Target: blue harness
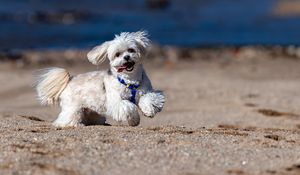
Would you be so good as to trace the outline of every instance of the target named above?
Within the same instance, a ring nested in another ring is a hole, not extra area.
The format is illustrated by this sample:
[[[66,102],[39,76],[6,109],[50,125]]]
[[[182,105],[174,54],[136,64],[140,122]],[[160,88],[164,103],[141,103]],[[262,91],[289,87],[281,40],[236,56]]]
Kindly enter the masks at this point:
[[[119,77],[117,77],[119,82],[124,85],[127,86],[125,87],[131,90],[131,95],[130,102],[134,103],[135,105],[136,103],[136,99],[135,101],[137,90],[137,88],[141,85],[137,84],[138,85],[132,84],[127,84],[124,80]]]

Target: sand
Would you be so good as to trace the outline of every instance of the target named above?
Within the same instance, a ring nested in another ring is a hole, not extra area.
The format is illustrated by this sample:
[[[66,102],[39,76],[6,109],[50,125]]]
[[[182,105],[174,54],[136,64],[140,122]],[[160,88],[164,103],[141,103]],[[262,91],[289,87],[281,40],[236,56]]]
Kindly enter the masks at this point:
[[[32,87],[33,81],[32,72],[39,68],[55,65],[67,68],[73,75],[97,69],[88,63],[80,64],[61,64],[57,63],[19,68],[12,63],[4,63],[0,67],[0,174],[73,174],[77,175],[102,174],[181,174],[189,175],[204,174],[300,174],[300,63],[299,59],[294,59],[281,57],[271,58],[258,58],[206,59],[179,60],[171,62],[146,62],[146,68],[156,88],[164,90],[167,97],[167,102],[163,111],[153,119],[142,117],[141,124],[137,127],[131,127],[124,125],[119,125],[110,119],[106,122],[112,126],[106,125],[82,126],[75,128],[53,128],[50,123],[55,119],[59,111],[58,107],[41,107],[35,99],[35,93]]]

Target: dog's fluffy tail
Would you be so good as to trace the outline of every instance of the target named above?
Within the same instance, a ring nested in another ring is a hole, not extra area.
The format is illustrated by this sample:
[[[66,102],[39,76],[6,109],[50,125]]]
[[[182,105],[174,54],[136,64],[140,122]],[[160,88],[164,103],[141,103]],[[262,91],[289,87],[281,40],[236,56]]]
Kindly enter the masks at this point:
[[[51,105],[56,104],[60,101],[59,100],[60,95],[67,85],[70,80],[70,75],[65,69],[59,68],[49,68],[47,69],[43,69],[37,72],[37,77],[36,87],[38,98],[42,105]]]

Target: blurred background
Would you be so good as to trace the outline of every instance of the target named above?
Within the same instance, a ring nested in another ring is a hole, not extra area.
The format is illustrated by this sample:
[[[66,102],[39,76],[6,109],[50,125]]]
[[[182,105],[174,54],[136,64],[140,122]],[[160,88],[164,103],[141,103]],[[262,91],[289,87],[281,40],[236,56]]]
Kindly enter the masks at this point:
[[[221,46],[266,45],[300,45],[300,1],[296,0],[187,0],[107,0],[20,0],[0,0],[0,50],[22,49],[69,48],[88,48],[104,41],[112,38],[114,34],[124,31],[134,31],[142,29],[148,30],[153,41],[162,45],[172,45],[186,47]]]

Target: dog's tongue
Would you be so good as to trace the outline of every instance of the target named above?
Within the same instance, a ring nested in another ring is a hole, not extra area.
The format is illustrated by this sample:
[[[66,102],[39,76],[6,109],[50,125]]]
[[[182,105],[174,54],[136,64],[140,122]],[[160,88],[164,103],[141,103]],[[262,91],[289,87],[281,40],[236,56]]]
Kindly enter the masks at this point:
[[[118,66],[117,72],[121,72],[127,68],[127,66],[120,66],[119,68]]]

